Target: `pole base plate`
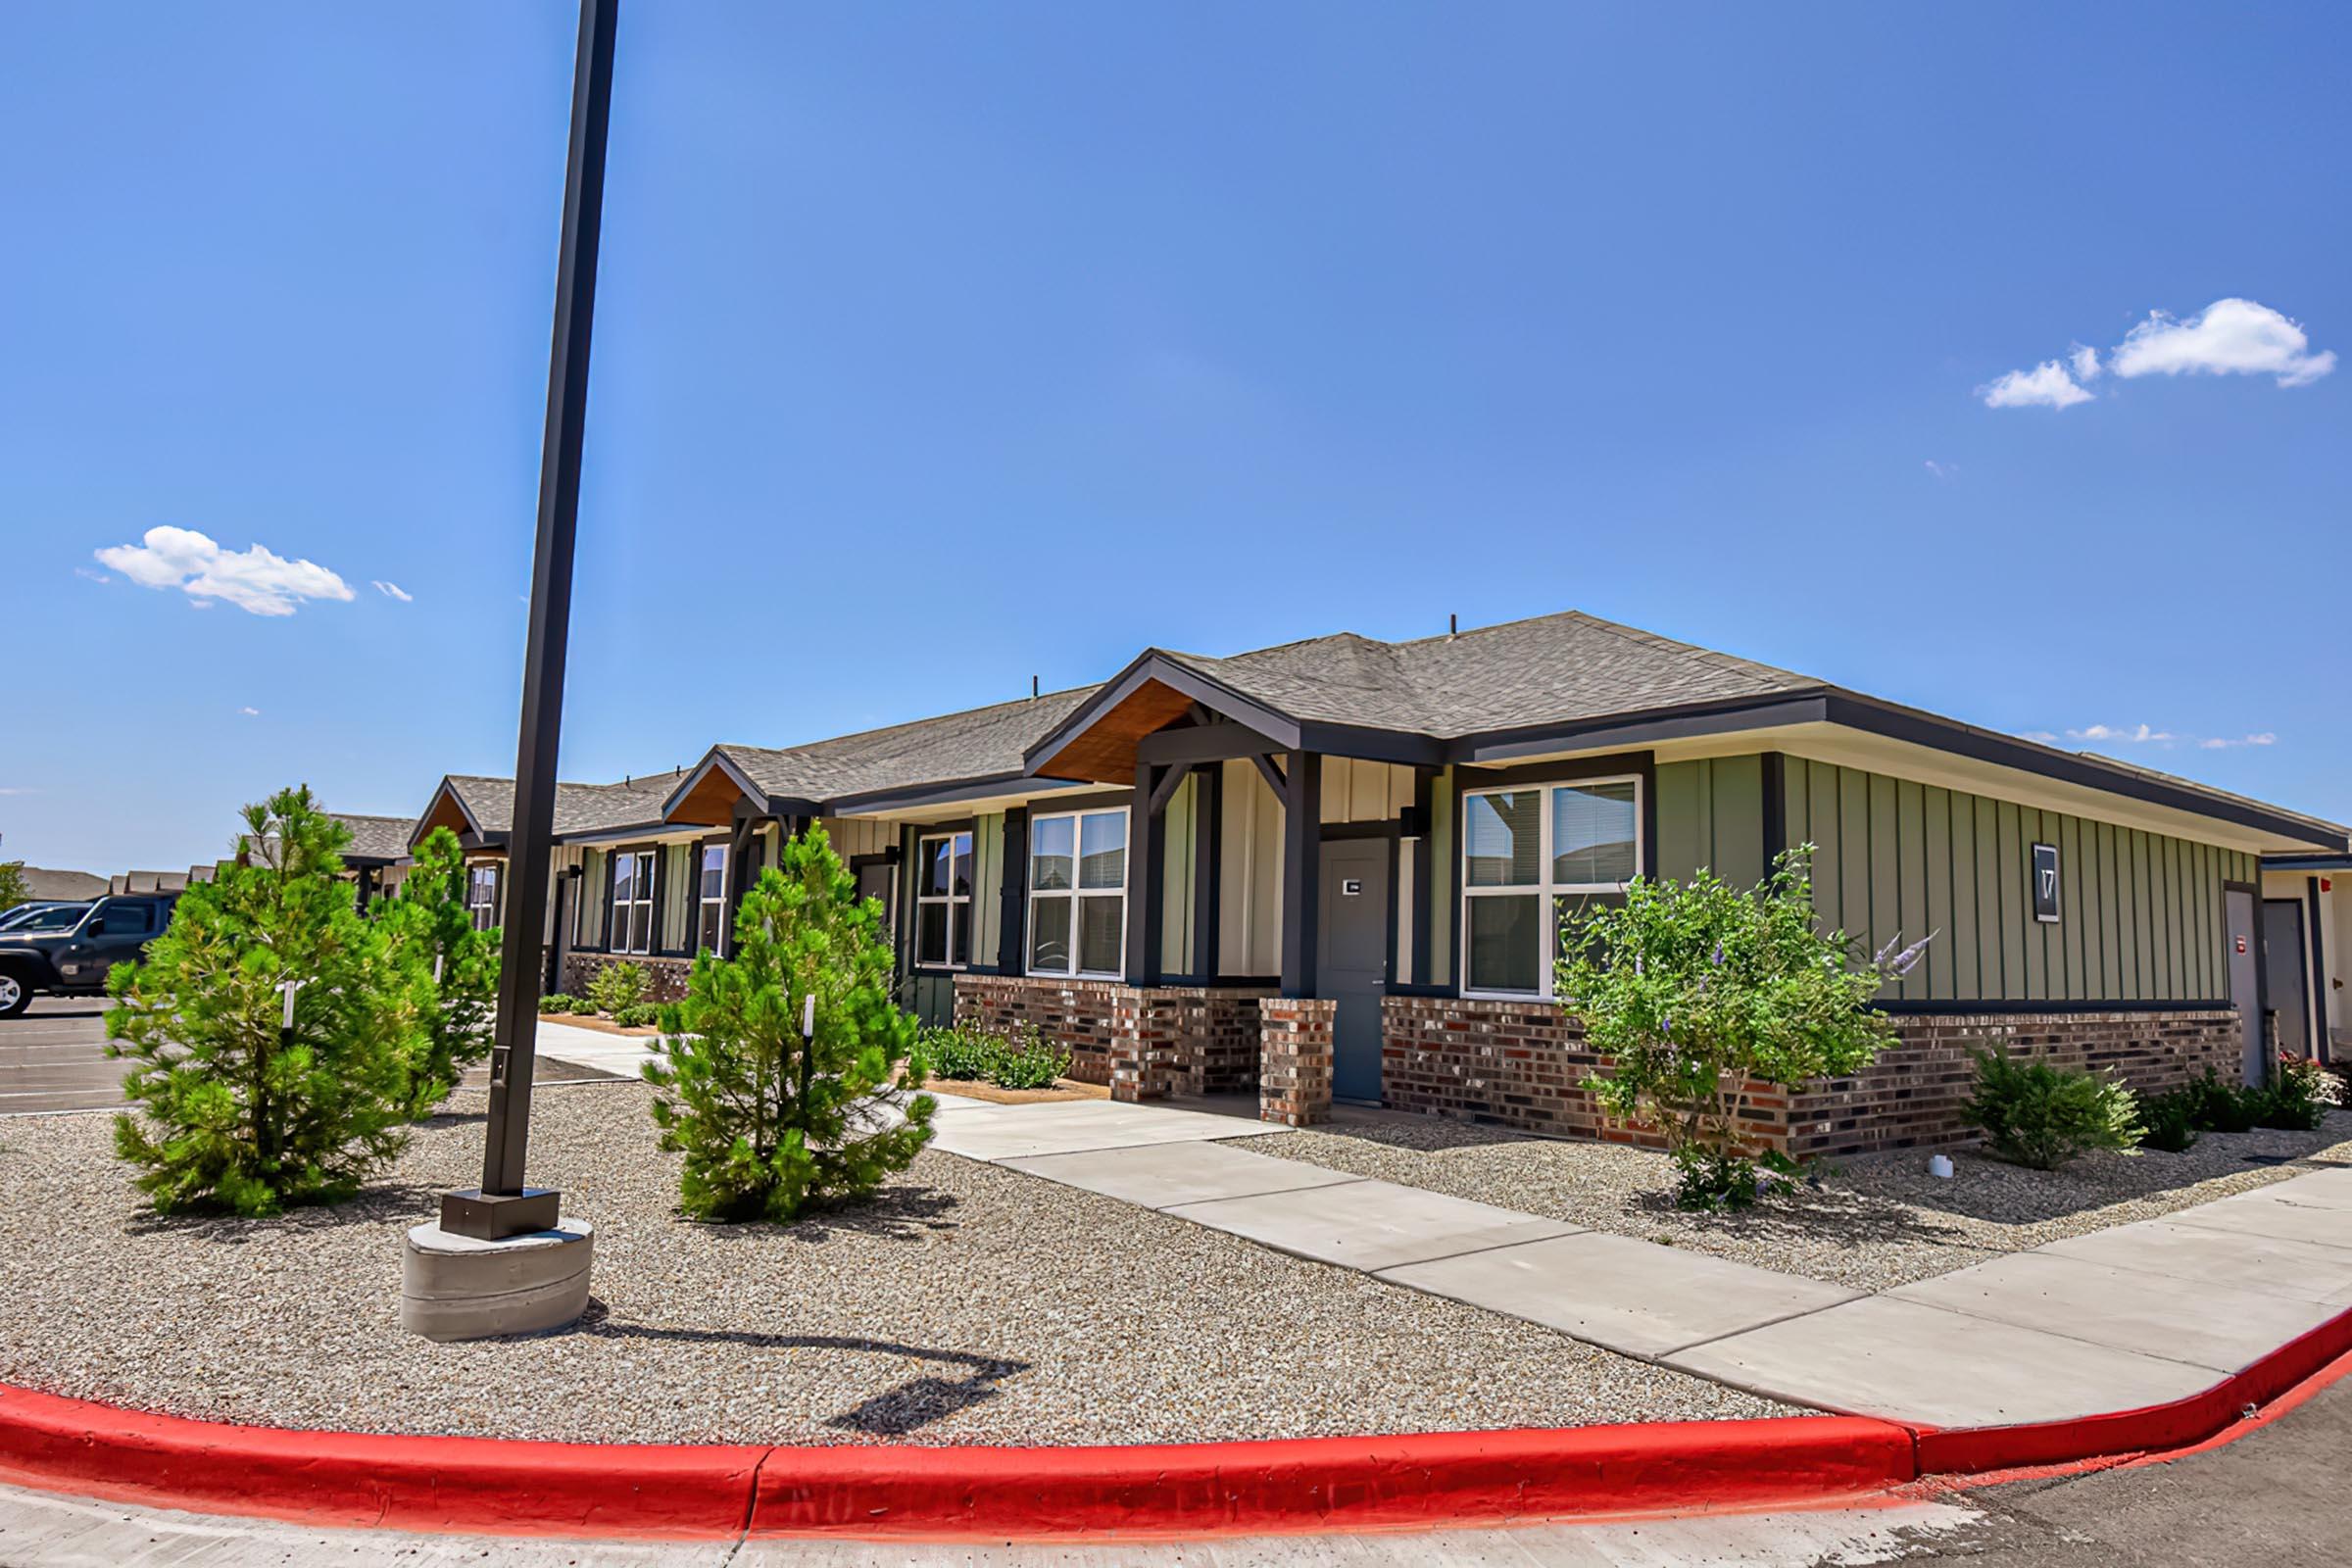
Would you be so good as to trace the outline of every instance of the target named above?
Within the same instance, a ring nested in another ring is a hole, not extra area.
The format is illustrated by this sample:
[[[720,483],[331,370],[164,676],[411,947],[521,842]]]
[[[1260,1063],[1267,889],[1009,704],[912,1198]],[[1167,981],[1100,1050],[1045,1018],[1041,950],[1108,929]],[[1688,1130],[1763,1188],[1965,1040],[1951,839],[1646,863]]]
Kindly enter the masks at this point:
[[[442,1199],[440,1228],[450,1234],[484,1241],[496,1241],[558,1228],[562,1196],[558,1190],[526,1188],[518,1194],[487,1194],[477,1189],[447,1192]]]

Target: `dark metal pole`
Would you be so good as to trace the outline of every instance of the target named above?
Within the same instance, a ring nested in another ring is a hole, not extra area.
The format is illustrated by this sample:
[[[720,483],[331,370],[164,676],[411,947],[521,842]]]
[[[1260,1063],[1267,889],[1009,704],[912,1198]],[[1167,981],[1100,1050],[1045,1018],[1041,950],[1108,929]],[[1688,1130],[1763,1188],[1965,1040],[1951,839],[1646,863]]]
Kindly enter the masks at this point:
[[[509,891],[504,917],[486,1145],[481,1189],[444,1197],[443,1227],[488,1240],[550,1227],[559,1215],[558,1195],[523,1186],[542,937],[548,888],[591,339],[618,0],[581,0],[530,607],[509,858]]]

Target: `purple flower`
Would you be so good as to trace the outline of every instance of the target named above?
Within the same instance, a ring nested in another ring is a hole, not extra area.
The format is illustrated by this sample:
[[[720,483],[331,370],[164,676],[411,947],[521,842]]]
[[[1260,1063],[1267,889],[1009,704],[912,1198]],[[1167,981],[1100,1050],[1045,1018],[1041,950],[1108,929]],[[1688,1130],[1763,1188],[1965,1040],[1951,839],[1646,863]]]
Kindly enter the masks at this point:
[[[1721,966],[1725,959],[1725,950],[1720,942],[1713,949],[1712,961],[1715,966]]]

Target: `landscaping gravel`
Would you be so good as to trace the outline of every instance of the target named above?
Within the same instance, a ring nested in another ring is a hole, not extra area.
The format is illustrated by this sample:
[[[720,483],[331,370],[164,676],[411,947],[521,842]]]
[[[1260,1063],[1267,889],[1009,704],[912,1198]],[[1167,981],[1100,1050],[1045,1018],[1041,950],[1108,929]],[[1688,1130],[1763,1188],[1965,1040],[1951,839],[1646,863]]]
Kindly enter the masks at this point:
[[[697,1225],[674,1214],[677,1158],[658,1151],[642,1086],[615,1083],[545,1090],[534,1100],[532,1174],[566,1190],[565,1209],[597,1226],[596,1301],[581,1329],[534,1339],[436,1346],[396,1324],[403,1232],[435,1212],[439,1193],[479,1175],[483,1096],[463,1090],[387,1175],[355,1202],[265,1221],[154,1217],[112,1153],[110,1117],[61,1117],[0,1124],[0,1381],[196,1417],[288,1426],[599,1441],[1076,1445],[1781,1415],[1773,1402],[1590,1347],[1536,1326],[1277,1253],[1196,1225],[944,1153],[926,1153],[873,1204],[784,1227]]]
[[[1880,1291],[1952,1270],[1990,1256],[2159,1215],[2283,1180],[2321,1165],[2352,1162],[2352,1114],[2338,1109],[2319,1133],[2206,1134],[2188,1152],[2090,1152],[2058,1172],[2029,1171],[1967,1150],[1949,1150],[1957,1174],[1945,1181],[1927,1174],[1928,1152],[1911,1151],[1823,1162],[1815,1171],[1821,1185],[1775,1197],[1742,1213],[1684,1213],[1672,1204],[1673,1165],[1662,1153],[1618,1146],[1537,1138],[1438,1118],[1383,1117],[1248,1140],[1249,1151],[1430,1190],[1861,1290]],[[2249,1154],[2282,1163],[2248,1163]]]

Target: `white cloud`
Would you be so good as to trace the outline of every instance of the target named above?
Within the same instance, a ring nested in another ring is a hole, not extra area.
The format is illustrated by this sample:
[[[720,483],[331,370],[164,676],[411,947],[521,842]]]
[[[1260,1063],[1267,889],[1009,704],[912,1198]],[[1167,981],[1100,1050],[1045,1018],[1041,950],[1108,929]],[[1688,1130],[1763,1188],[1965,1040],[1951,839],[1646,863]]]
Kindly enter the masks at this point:
[[[2204,750],[2219,750],[2242,747],[2267,747],[2277,744],[2278,736],[2272,732],[2250,733],[2234,737],[2201,737],[2160,729],[2143,722],[2135,725],[2111,725],[2099,722],[2064,731],[2066,739],[2079,743],[2141,745],[2163,748],[2189,745]],[[2047,731],[2027,733],[2026,738],[2047,744],[2057,742],[2059,737]]]
[[[2065,732],[2069,738],[2081,741],[2103,742],[2120,742],[2135,744],[2169,744],[2179,738],[2172,733],[2155,729],[2143,722],[2135,726],[2122,727],[2096,723],[2081,728],[2070,728]]]
[[[2098,352],[2093,348],[2077,343],[2070,352],[2069,361],[2074,376],[2077,380],[2086,382],[2096,377],[2102,371]]]
[[[260,715],[260,710],[250,706],[240,707],[238,712],[243,716],[255,717]]]
[[[95,570],[89,567],[77,565],[74,569],[74,574],[96,583],[107,584],[114,580],[109,574]]]
[[[1943,464],[1934,460],[1925,460],[1925,467],[1936,479],[1948,481],[1959,472],[1958,465]]]
[[[1978,390],[1987,408],[2034,407],[2066,408],[2092,400],[2093,394],[2081,387],[2057,360],[2044,361],[2031,370],[2013,370]]]
[[[224,601],[257,615],[291,616],[301,600],[352,600],[354,591],[334,572],[307,560],[287,561],[258,544],[243,552],[226,551],[202,532],[161,525],[146,531],[141,544],[110,547],[93,553],[98,562],[142,586],[159,589],[178,587],[201,609]]]
[[[414,596],[396,584],[383,580],[372,580],[371,585],[380,593],[401,603],[414,603]]]
[[[33,795],[39,793],[36,789],[29,787],[0,787],[0,797],[18,797]]]
[[[2337,359],[2333,351],[2311,352],[2308,337],[2301,324],[2263,305],[2241,298],[2225,298],[2185,320],[2177,320],[2160,310],[2132,328],[2111,358],[2116,375],[2129,378],[2148,374],[2274,374],[2281,387],[2302,386],[2331,372]]]

